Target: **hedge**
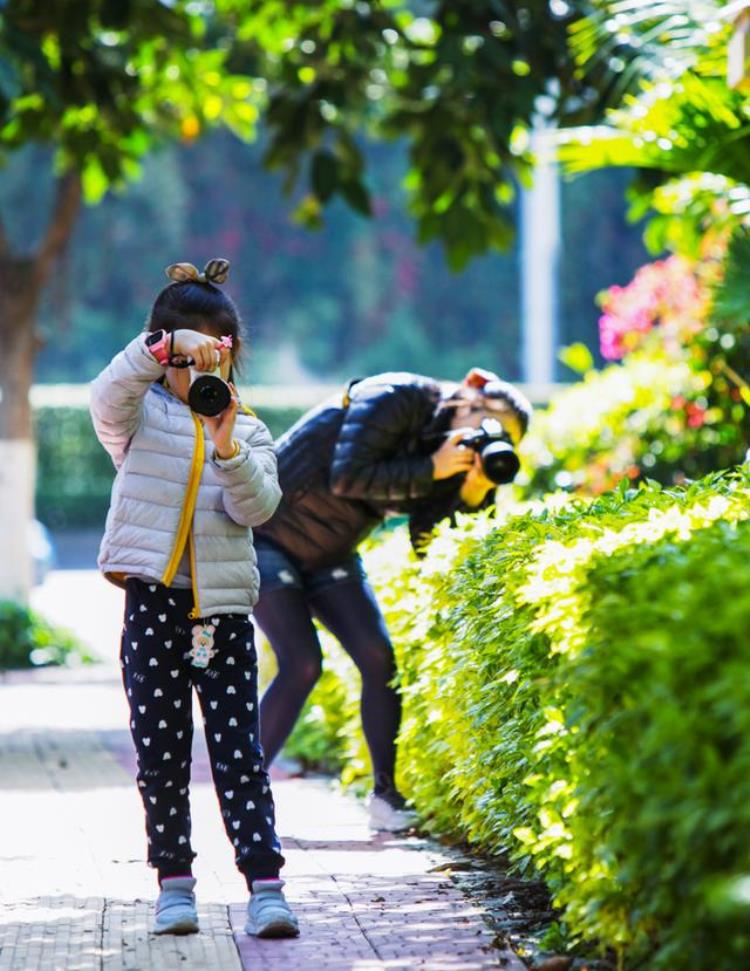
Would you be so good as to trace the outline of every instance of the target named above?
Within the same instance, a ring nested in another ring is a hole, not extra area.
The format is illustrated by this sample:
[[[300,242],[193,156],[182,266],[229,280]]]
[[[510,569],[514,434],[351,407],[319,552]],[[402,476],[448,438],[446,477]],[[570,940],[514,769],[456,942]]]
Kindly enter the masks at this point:
[[[111,459],[97,441],[86,406],[40,406],[33,410],[37,447],[37,469],[36,514],[47,526],[56,529],[102,526],[108,509],[114,472]],[[302,407],[259,407],[258,413],[275,438],[301,416]]]
[[[78,663],[92,663],[93,657],[71,632],[51,624],[35,611],[11,601],[0,601],[0,670]]]
[[[554,498],[501,520],[466,516],[455,529],[442,528],[421,565],[409,554],[404,534],[394,535],[369,551],[368,566],[394,639],[405,700],[399,762],[400,784],[415,803],[428,830],[464,840],[489,853],[510,852],[520,872],[542,874],[552,890],[572,940],[598,941],[617,950],[623,968],[744,970],[750,954],[750,620],[750,472],[738,471],[667,491],[652,483],[635,490],[622,489],[592,501]],[[330,752],[361,751],[354,676],[336,686],[333,672],[323,689],[334,703],[325,726],[314,718],[324,699],[315,692],[306,713],[307,730],[327,731]],[[367,765],[348,765],[348,778],[362,776]],[[296,750],[304,754],[304,736],[297,736]]]

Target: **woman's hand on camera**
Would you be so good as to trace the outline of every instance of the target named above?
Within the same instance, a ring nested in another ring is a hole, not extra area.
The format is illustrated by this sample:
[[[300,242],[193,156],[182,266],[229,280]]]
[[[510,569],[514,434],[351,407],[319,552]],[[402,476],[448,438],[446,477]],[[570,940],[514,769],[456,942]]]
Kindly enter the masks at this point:
[[[179,329],[174,331],[173,348],[173,354],[192,358],[194,362],[193,366],[195,370],[209,372],[215,370],[221,359],[222,353],[230,353],[216,338],[200,332],[188,329]]]
[[[459,444],[463,438],[474,430],[470,428],[453,430],[440,447],[431,457],[433,464],[433,479],[438,480],[449,478],[457,474],[467,472],[472,466],[474,459],[475,452],[469,447]]]
[[[218,415],[213,417],[204,416],[202,420],[209,433],[214,445],[216,457],[223,461],[232,457],[237,453],[233,436],[236,417],[238,409],[238,398],[235,386],[230,382],[229,386],[232,392],[232,397],[226,409]]]

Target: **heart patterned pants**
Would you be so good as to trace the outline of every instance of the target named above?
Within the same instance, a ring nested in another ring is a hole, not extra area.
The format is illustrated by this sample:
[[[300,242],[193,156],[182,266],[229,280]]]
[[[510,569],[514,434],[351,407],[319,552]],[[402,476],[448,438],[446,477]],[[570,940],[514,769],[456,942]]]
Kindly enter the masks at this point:
[[[160,877],[189,874],[193,858],[189,796],[192,735],[192,689],[195,685],[202,712],[213,778],[227,835],[234,847],[236,865],[248,881],[277,876],[284,862],[274,824],[274,804],[258,735],[257,662],[252,621],[244,614],[221,614],[199,621],[213,626],[214,655],[205,669],[192,665],[193,627],[198,623],[187,616],[192,607],[192,592],[129,578],[126,583],[126,602],[120,661],[131,717],[130,726],[137,753],[137,782],[145,810],[149,865],[158,869]]]

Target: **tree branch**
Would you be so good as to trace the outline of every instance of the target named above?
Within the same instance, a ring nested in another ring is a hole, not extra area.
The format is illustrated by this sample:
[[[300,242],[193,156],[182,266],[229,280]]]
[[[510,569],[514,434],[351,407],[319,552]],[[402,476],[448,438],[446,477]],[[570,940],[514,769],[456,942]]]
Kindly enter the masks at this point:
[[[71,236],[80,209],[82,194],[80,176],[76,173],[69,173],[58,180],[54,206],[47,232],[38,252],[35,263],[35,272],[39,285],[43,284],[49,276],[55,261],[64,249]]]

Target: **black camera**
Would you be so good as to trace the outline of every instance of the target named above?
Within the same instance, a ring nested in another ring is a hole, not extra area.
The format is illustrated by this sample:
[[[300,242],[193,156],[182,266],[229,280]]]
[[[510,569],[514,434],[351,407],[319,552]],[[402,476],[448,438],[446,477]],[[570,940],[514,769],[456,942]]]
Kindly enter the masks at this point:
[[[500,421],[490,418],[485,418],[477,430],[465,436],[458,443],[474,450],[480,457],[484,475],[497,485],[506,484],[514,479],[520,468],[520,462],[513,446],[512,440]]]
[[[198,414],[209,417],[213,417],[221,413],[229,406],[231,399],[231,390],[226,382],[221,378],[218,367],[214,373],[200,372],[191,369],[190,373],[191,381],[188,396],[188,403],[191,409]]]

